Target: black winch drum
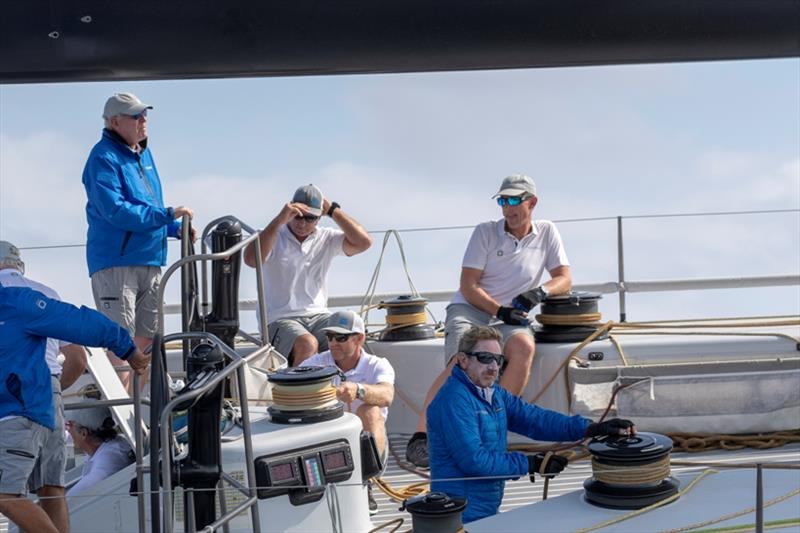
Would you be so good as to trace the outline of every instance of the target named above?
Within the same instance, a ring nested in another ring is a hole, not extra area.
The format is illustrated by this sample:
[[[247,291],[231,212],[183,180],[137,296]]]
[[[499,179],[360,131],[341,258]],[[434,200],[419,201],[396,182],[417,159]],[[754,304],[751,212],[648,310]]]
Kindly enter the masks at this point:
[[[410,295],[402,295],[396,298],[380,302],[378,308],[386,310],[386,316],[387,328],[379,336],[380,341],[406,341],[428,339],[435,338],[435,329],[433,325],[424,323],[425,319],[422,319],[422,323],[412,324],[405,326],[394,326],[393,322],[397,323],[407,317],[426,313],[427,299]]]
[[[582,291],[577,291],[562,295],[549,297],[542,302],[540,309],[542,315],[565,317],[572,315],[578,315],[599,313],[598,301],[602,298],[602,294]],[[600,324],[556,325],[545,324],[534,328],[534,336],[536,341],[542,343],[575,343],[583,341],[596,332]],[[602,340],[608,337],[607,332],[597,336],[594,340]]]
[[[605,437],[594,438],[589,444],[588,448],[593,458],[593,469],[603,469],[604,466],[630,468],[632,475],[641,475],[649,466],[657,470],[665,460],[669,462],[669,455],[672,448],[672,440],[668,437],[655,433],[639,432],[635,436]],[[667,468],[667,477],[636,483],[610,483],[598,480],[596,474],[584,482],[585,496],[587,501],[600,507],[627,510],[639,509],[658,502],[676,494],[679,488],[679,482],[670,475]]]
[[[431,492],[405,500],[400,510],[408,511],[412,516],[412,532],[417,533],[455,533],[463,530],[461,515],[467,503],[467,499],[453,498],[442,492]]]
[[[307,366],[281,369],[269,375],[268,380],[276,387],[290,389],[296,389],[299,393],[306,389],[314,390],[323,387],[330,382],[339,372],[336,367]],[[343,415],[344,407],[341,402],[336,401],[329,404],[305,409],[296,409],[282,408],[275,405],[268,407],[268,412],[271,418],[272,422],[280,424],[307,424],[336,419]]]

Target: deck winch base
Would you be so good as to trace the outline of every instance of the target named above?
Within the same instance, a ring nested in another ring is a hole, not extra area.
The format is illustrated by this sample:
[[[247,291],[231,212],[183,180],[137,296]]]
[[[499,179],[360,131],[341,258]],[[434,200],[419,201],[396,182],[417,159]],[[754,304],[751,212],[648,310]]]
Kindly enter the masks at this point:
[[[270,375],[268,379],[273,385],[273,397],[283,399],[285,405],[277,402],[267,409],[273,423],[280,424],[310,424],[339,418],[343,415],[344,407],[341,402],[330,403],[336,398],[330,398],[331,380],[340,373],[336,367],[307,366],[281,369]]]

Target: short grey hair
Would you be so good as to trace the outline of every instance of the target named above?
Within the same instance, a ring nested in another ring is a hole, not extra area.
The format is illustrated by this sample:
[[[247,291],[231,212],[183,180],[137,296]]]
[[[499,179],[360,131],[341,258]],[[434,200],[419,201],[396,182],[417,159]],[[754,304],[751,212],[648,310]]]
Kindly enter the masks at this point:
[[[482,340],[494,340],[502,344],[502,336],[496,329],[484,326],[473,326],[463,334],[458,343],[458,351],[464,353],[472,351],[477,343]]]

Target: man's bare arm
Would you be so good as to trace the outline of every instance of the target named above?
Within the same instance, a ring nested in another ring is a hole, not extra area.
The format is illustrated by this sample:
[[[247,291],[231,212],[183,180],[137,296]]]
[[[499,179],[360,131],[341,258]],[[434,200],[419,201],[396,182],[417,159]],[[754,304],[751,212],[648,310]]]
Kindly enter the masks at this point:
[[[60,382],[62,391],[71,386],[84,372],[87,366],[88,359],[86,349],[82,346],[73,344],[69,344],[61,347],[61,352],[65,357]]]

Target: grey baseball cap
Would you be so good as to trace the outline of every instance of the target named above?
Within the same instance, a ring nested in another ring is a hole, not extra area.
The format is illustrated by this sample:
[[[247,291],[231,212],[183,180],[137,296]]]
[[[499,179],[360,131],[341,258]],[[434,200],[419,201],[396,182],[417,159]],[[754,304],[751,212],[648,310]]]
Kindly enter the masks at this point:
[[[498,192],[492,197],[507,196],[512,197],[526,195],[536,196],[536,187],[532,178],[526,175],[520,174],[516,174],[505,177]]]
[[[315,216],[322,216],[322,209],[323,195],[321,190],[313,184],[308,184],[297,189],[294,194],[292,201],[294,203],[301,203],[307,206],[309,213]]]
[[[106,427],[110,428],[117,424],[113,420],[112,414],[108,407],[101,406],[82,409],[65,410],[65,420],[73,422],[81,426],[94,431]],[[105,422],[109,417],[112,421]]]
[[[332,314],[329,318],[326,327],[321,331],[345,334],[360,333],[365,333],[365,325],[363,320],[360,315],[352,311],[339,311]]]
[[[143,103],[135,94],[124,92],[116,93],[109,97],[104,106],[103,117],[107,119],[119,115],[136,115],[147,109],[153,109],[153,106]]]
[[[7,241],[0,241],[0,268],[4,265],[11,265],[17,268],[19,271],[24,273],[24,262],[22,261],[19,249],[14,245]]]

